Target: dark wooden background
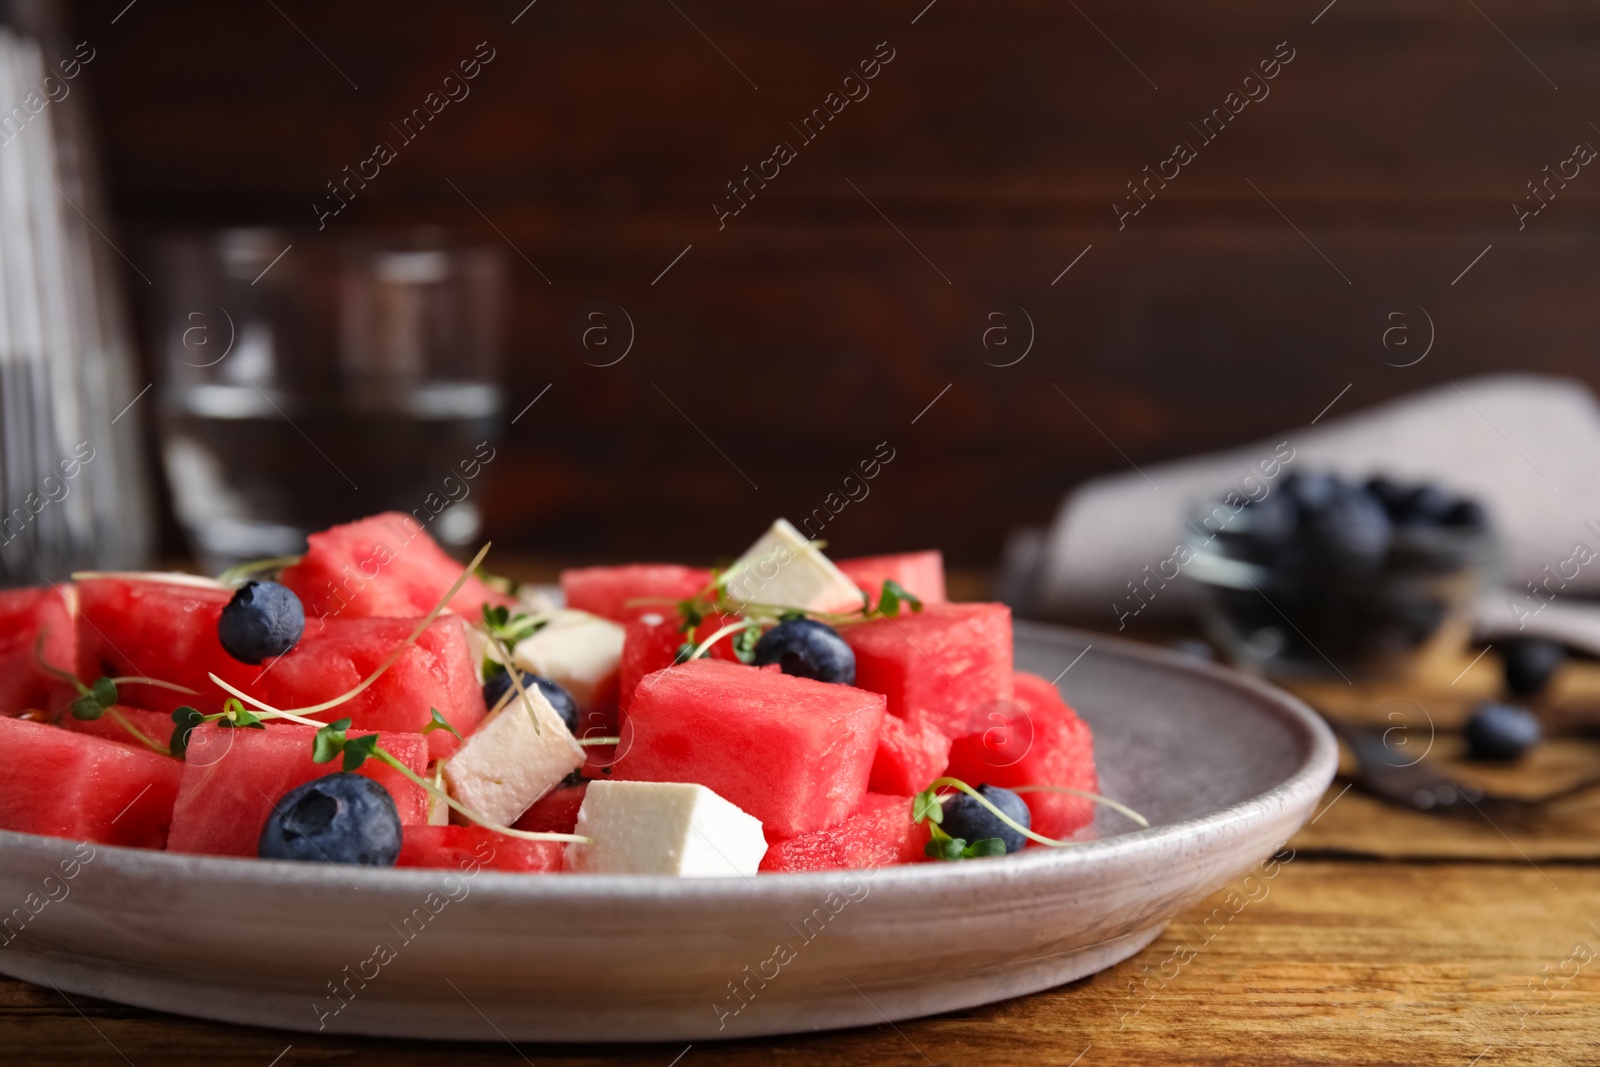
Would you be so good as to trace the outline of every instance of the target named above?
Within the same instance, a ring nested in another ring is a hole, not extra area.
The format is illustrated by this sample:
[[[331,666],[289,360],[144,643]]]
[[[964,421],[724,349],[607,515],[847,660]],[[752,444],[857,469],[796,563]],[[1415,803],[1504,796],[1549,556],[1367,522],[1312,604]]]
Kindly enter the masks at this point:
[[[846,507],[826,533],[843,554],[942,545],[958,564],[989,564],[1011,526],[1044,522],[1072,484],[1101,471],[1217,447],[1309,421],[1349,383],[1337,413],[1432,384],[1511,367],[1600,379],[1594,346],[1600,311],[1600,168],[1588,166],[1521,232],[1510,204],[1583,140],[1600,146],[1600,8],[1572,0],[1229,0],[1201,5],[1108,0],[860,0],[847,4],[665,0],[330,3],[79,0],[71,19],[99,53],[85,74],[98,116],[116,228],[139,250],[167,228],[249,222],[309,224],[325,182],[356,161],[482,40],[496,59],[329,227],[439,221],[499,238],[452,182],[516,245],[507,381],[513,413],[549,382],[553,389],[508,435],[490,494],[490,532],[500,544],[571,557],[691,557],[736,552],[774,515],[808,513],[882,440],[898,451],[866,501]],[[1145,164],[1156,164],[1285,40],[1296,57],[1216,140],[1120,232],[1111,208]],[[626,307],[638,330],[630,357],[610,369],[584,365],[566,339],[573,310],[597,297]],[[1037,343],[1015,367],[987,366],[970,342],[971,323],[998,302],[1027,309]],[[791,128],[884,40],[896,57],[812,144],[801,147]],[[784,139],[800,156],[721,232],[711,206],[729,180]],[[1386,351],[1380,338],[1404,313],[1416,344]],[[1438,339],[1424,362],[1396,369],[1420,350],[1425,307]]]

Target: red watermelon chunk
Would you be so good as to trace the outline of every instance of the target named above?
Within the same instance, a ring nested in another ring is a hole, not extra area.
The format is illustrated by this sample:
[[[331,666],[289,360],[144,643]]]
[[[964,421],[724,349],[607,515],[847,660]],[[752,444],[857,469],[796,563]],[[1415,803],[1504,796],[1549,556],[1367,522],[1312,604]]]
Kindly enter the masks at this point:
[[[871,792],[897,796],[918,794],[945,771],[952,742],[942,731],[922,718],[902,719],[893,715],[886,715],[881,726],[876,753],[869,782]]]
[[[702,784],[761,821],[772,837],[790,837],[835,825],[851,813],[865,794],[884,708],[883,697],[852,687],[819,682],[737,664],[702,659],[651,674],[639,684],[624,718],[632,732],[631,744],[614,766],[614,778]]]
[[[924,849],[931,835],[927,825],[912,823],[912,798],[905,796],[888,796],[872,792],[866,794],[855,811],[837,826],[787,839],[771,840],[760,866],[760,872],[794,872],[870,868],[923,861],[925,857]]]
[[[409,825],[404,828],[401,850],[396,867],[449,868],[475,873],[478,868],[511,872],[558,872],[562,869],[563,843],[526,840],[495,832],[480,826],[443,826]]]
[[[535,803],[513,823],[513,828],[533,832],[574,833],[579,811],[587,791],[587,782],[568,786],[558,786]]]
[[[207,713],[219,712],[227,694],[208,679],[209,671],[274,708],[290,709],[312,706],[346,693],[366,678],[411,634],[419,618],[327,618],[309,621],[301,641],[287,654],[259,665],[242,664],[224,652],[217,637],[217,620],[233,591],[208,580],[188,576],[86,575],[79,582],[78,667],[81,678],[138,675],[176,683],[198,691],[198,697],[140,683],[118,686],[122,703],[166,713],[185,703]],[[430,708],[436,708],[464,736],[486,715],[463,619],[445,614],[437,618],[378,680],[356,697],[322,716],[327,720],[349,716],[357,729],[419,732],[431,722]],[[427,734],[435,758],[453,753],[460,742],[446,730]]]
[[[947,601],[945,577],[942,553],[936,550],[866,557],[836,561],[836,566],[859,588],[877,600],[885,580],[893,580],[926,604],[941,603]]]
[[[177,761],[150,751],[19,718],[0,718],[0,829],[83,840],[100,844],[159,849],[165,846],[184,767]]]
[[[0,714],[14,714],[28,709],[55,710],[66,706],[77,695],[73,687],[47,674],[36,659],[36,647],[42,632],[45,638],[41,652],[46,663],[70,673],[76,669],[76,645],[69,592],[58,587],[39,587],[0,591]]]
[[[167,842],[170,851],[256,857],[260,833],[275,804],[289,791],[309,781],[341,770],[338,763],[317,764],[312,760],[314,728],[290,723],[277,723],[264,730],[220,727],[214,723],[199,727],[191,734]],[[427,793],[384,762],[369,758],[357,771],[382,785],[394,798],[403,826],[427,823]],[[415,773],[424,775],[428,761],[427,738],[417,734],[381,733],[380,744]],[[351,738],[370,732],[350,730]]]
[[[1098,792],[1090,729],[1062,699],[1054,684],[1037,676],[1018,671],[1012,701],[994,706],[988,727],[953,742],[947,774],[975,786],[986,783],[1006,787],[1025,785],[1057,785],[1089,792]],[[1062,793],[1023,793],[1031,814],[1033,831],[1049,838],[1064,839],[1091,822],[1094,802]]]
[[[264,668],[241,663],[224,652],[217,637],[217,620],[234,591],[209,579],[183,574],[107,573],[78,575],[78,609],[76,632],[78,676],[88,682],[103,676],[143,676],[180,684],[200,691],[198,698],[154,686],[130,684],[119,686],[119,700],[130,705],[167,712],[187,703],[209,713],[219,711],[225,694],[208,680],[207,673],[215,673],[234,685],[248,689]]]
[[[392,617],[418,618],[429,613],[460,575],[464,567],[447,555],[412,516],[397,512],[388,512],[309,535],[309,549],[298,563],[284,570],[279,580],[299,596],[308,616],[337,616],[345,618]],[[449,603],[450,611],[476,619],[484,603],[514,607],[515,599],[492,589],[472,575]]]
[[[108,740],[135,745],[150,751],[108,712],[95,720],[79,720],[68,711],[61,714],[58,725],[69,730]],[[169,713],[119,705],[114,710],[133,727],[158,744],[168,745],[175,725]]]
[[[899,616],[841,628],[840,633],[857,655],[857,686],[886,695],[889,713],[903,717],[921,716],[952,738],[971,732],[973,722],[982,722],[984,705],[1013,696],[1011,611],[1004,604],[976,603],[929,604],[922,612],[902,611]]]
[[[567,607],[584,611],[624,623],[646,613],[674,614],[674,602],[694,597],[708,585],[711,579],[710,570],[670,564],[634,564],[621,566],[566,569],[561,572],[560,581]],[[654,603],[629,603],[632,601],[650,601]]]
[[[707,639],[719,629],[737,620],[737,616],[709,615],[691,636],[680,631],[681,620],[675,610],[645,613],[626,623],[623,651],[619,669],[619,707],[624,710],[629,706],[638,683],[647,675],[673,665],[681,645],[692,641],[696,643]],[[733,633],[714,643],[708,653],[709,658],[738,662],[732,647]]]
[[[444,614],[434,620],[389,669],[357,697],[315,717],[325,722],[348,716],[357,729],[419,733],[431,723],[431,709],[436,708],[463,737],[470,733],[487,714],[468,643],[464,619]],[[371,674],[409,635],[420,620],[395,618],[329,619],[308,626],[306,635],[292,651],[274,661],[256,684],[244,690],[273,707],[285,709],[313,706],[349,691]],[[437,759],[452,754],[461,744],[448,730],[433,730],[427,734],[431,757]]]

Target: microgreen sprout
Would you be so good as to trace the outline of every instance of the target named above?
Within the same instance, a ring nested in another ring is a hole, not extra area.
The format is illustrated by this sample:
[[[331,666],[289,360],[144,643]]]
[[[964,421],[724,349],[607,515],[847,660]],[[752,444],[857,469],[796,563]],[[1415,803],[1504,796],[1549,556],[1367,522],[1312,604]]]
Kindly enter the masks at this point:
[[[247,561],[226,569],[219,574],[216,579],[220,584],[231,586],[241,584],[243,580],[256,576],[271,575],[275,577],[284,569],[299,563],[303,557],[296,555],[286,555]]]
[[[422,728],[421,733],[425,734],[438,729],[446,730],[459,740],[463,740],[462,735],[436,708],[430,707],[431,722]]]

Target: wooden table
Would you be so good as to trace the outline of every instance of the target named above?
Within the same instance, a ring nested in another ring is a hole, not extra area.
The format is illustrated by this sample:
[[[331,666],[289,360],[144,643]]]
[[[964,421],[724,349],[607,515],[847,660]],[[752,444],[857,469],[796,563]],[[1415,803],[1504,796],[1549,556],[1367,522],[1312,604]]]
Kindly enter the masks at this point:
[[[1224,893],[1182,915],[1147,950],[1105,972],[1052,991],[974,1010],[854,1031],[722,1044],[513,1048],[486,1031],[484,1044],[444,1044],[314,1036],[207,1023],[105,1003],[0,979],[0,1064],[233,1065],[295,1067],[305,1064],[629,1064],[692,1067],[716,1065],[1115,1064],[1600,1064],[1600,794],[1566,804],[1526,826],[1446,819],[1397,811],[1335,782],[1315,819],[1290,843],[1296,852],[1266,893],[1220,926],[1201,927]],[[1499,668],[1491,653],[1449,685],[1450,671],[1434,671],[1431,683],[1300,686],[1308,700],[1348,718],[1394,723],[1398,711],[1415,740],[1446,759],[1459,749],[1452,732],[1471,700],[1495,693]],[[1502,790],[1543,791],[1600,766],[1600,742],[1561,737],[1544,746],[1525,766],[1491,775],[1465,765],[1458,769]],[[1555,701],[1568,712],[1600,707],[1600,667],[1579,667],[1563,677]]]

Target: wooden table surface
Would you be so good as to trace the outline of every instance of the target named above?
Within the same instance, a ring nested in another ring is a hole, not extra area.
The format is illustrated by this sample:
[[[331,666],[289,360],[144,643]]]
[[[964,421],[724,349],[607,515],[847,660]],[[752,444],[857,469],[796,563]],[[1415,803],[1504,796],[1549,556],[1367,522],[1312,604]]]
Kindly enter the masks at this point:
[[[0,978],[0,1064],[234,1065],[292,1067],[308,1064],[627,1064],[692,1067],[717,1065],[1114,1064],[1600,1064],[1600,791],[1518,826],[1400,812],[1335,782],[1313,821],[1290,843],[1295,853],[1264,896],[1209,932],[1200,925],[1225,892],[1180,916],[1150,947],[1114,968],[1055,990],[969,1011],[845,1032],[717,1044],[512,1047],[487,1028],[483,1044],[447,1044],[317,1036],[208,1023],[109,1004]],[[1316,705],[1349,718],[1404,724],[1417,743],[1448,764],[1460,745],[1453,732],[1471,700],[1495,694],[1499,667],[1490,653],[1450,685],[1447,670],[1428,683],[1299,686]],[[1461,763],[1455,770],[1505,791],[1541,792],[1600,768],[1600,742],[1564,736],[1550,741],[1522,767],[1493,773]],[[1553,701],[1568,713],[1600,708],[1600,667],[1582,665],[1562,676]]]

